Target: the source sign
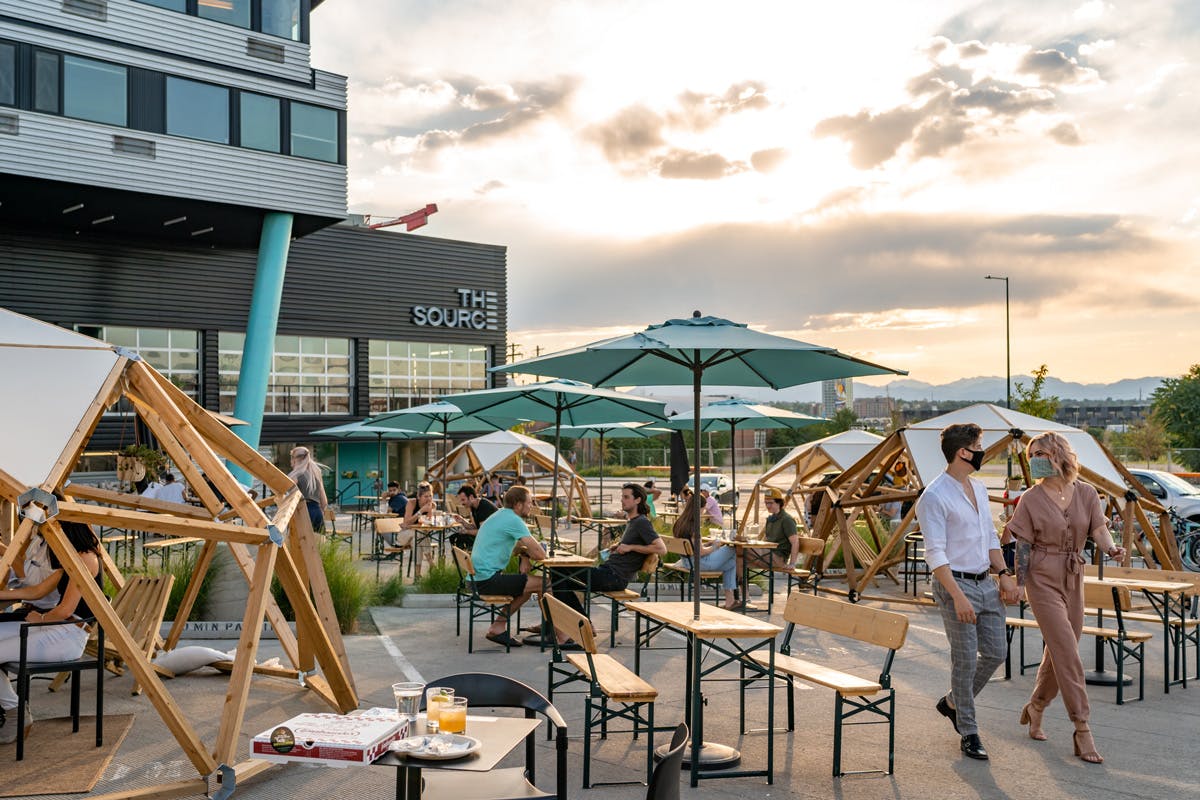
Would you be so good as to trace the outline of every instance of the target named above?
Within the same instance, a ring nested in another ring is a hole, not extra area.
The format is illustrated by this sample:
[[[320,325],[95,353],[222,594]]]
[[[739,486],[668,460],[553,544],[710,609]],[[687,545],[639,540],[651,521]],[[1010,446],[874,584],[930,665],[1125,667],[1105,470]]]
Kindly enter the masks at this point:
[[[497,293],[493,291],[460,288],[455,290],[458,298],[458,306],[454,307],[419,305],[412,307],[412,323],[417,326],[434,327],[463,328],[477,330],[497,330],[496,310],[497,306]]]

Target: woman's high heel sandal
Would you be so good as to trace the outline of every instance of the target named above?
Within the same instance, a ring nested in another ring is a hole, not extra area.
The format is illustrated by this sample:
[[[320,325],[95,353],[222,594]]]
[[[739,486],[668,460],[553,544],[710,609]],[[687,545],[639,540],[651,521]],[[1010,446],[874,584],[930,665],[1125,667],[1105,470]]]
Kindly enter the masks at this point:
[[[1020,724],[1029,726],[1029,737],[1035,740],[1044,741],[1048,738],[1042,729],[1042,719],[1044,709],[1039,709],[1033,706],[1032,703],[1027,703],[1023,708],[1019,719]]]
[[[1078,729],[1073,733],[1074,754],[1082,760],[1088,763],[1101,764],[1104,759],[1096,750],[1095,744],[1090,729]]]

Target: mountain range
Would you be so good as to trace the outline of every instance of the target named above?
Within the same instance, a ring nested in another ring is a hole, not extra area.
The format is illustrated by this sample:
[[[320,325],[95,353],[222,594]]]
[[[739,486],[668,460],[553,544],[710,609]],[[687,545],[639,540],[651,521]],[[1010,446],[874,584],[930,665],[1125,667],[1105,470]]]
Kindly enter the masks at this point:
[[[906,378],[893,381],[879,387],[860,383],[853,385],[853,393],[856,398],[887,396],[904,401],[956,401],[1003,402],[1005,398],[1005,378],[998,376],[976,376],[939,385]],[[1044,381],[1042,396],[1056,396],[1063,400],[1147,400],[1162,381],[1162,376],[1120,380],[1112,383],[1081,383],[1065,381],[1050,376]],[[821,398],[821,384],[804,385],[778,391],[751,387],[705,387],[705,402],[731,396],[757,401],[819,402]],[[680,387],[665,387],[649,391],[638,388],[632,391],[666,401],[671,409],[691,408],[690,394]],[[1020,382],[1027,388],[1033,382],[1031,375],[1014,376],[1014,384]]]

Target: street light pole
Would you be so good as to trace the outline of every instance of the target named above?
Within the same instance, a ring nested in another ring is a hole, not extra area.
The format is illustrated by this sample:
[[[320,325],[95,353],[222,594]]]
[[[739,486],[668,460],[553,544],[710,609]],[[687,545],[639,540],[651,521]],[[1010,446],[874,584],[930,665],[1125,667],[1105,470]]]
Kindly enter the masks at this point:
[[[1002,280],[1005,285],[1005,309],[1006,331],[1006,405],[1007,409],[1012,409],[1011,385],[1011,347],[1010,324],[1010,307],[1009,280],[1008,276],[1000,276],[986,275],[984,279],[993,280]],[[1007,462],[1007,478],[1012,479],[1012,458],[1010,449]]]

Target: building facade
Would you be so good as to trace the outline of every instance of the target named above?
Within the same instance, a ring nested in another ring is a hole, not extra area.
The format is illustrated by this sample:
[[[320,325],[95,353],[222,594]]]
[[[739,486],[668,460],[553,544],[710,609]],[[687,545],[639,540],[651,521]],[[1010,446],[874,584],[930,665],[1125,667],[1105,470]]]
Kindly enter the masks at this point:
[[[485,369],[504,360],[507,255],[503,247],[400,234],[347,223],[346,77],[312,68],[309,59],[310,14],[319,0],[0,0],[0,305],[132,349],[212,411],[234,412],[245,392],[246,363],[264,387],[258,443],[266,449],[313,441],[310,431],[492,383]],[[114,450],[142,435],[128,409],[113,409],[92,439],[94,448]],[[367,471],[339,463],[345,458],[376,464],[373,443],[320,452],[339,474]],[[393,446],[395,469],[422,457]],[[260,292],[265,275],[278,292]]]

